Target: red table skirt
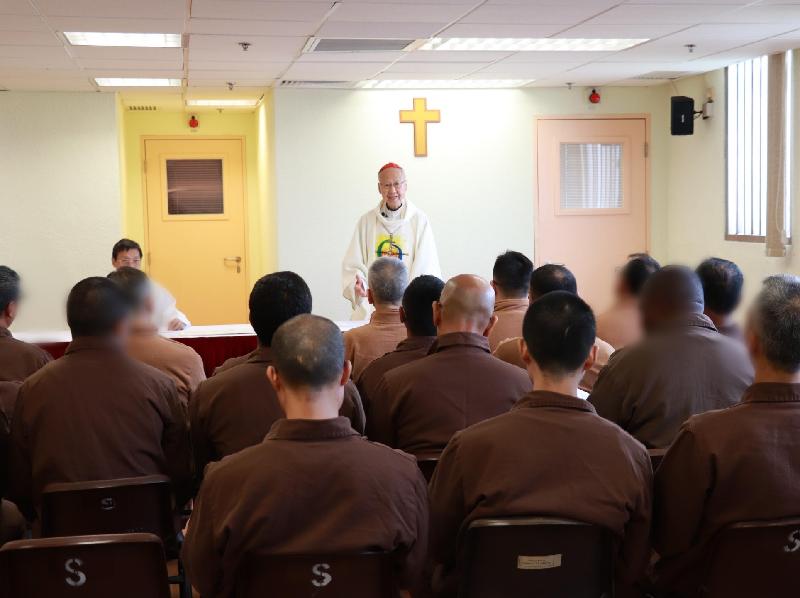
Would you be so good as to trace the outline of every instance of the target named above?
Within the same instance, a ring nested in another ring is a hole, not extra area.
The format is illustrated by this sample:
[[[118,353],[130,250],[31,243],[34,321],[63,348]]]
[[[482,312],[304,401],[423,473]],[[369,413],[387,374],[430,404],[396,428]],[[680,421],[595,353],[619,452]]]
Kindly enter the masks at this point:
[[[257,347],[257,336],[248,336],[238,335],[233,336],[198,337],[192,338],[175,338],[176,341],[191,347],[196,350],[202,359],[206,375],[210,377],[215,368],[231,357],[237,357],[248,353]],[[55,358],[62,357],[69,343],[63,342],[57,343],[45,343],[39,344]]]

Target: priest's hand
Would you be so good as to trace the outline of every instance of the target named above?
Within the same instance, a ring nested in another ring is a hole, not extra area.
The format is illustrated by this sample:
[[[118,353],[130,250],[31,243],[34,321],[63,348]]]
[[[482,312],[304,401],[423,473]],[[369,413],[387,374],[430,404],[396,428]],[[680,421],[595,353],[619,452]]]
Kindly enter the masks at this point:
[[[186,324],[177,318],[175,318],[168,323],[168,330],[173,331],[179,331],[186,328]]]
[[[356,297],[367,297],[367,292],[365,282],[362,277],[357,275],[355,284],[354,289]]]

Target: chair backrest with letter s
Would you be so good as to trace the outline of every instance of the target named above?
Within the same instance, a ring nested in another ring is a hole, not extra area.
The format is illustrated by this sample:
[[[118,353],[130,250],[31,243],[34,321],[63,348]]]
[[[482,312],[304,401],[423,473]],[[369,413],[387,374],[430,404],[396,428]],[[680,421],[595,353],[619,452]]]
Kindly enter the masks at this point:
[[[170,598],[165,557],[161,540],[152,534],[116,534],[109,535],[65,537],[8,542],[0,550],[0,577],[3,586],[0,595],[4,598],[156,598]]]
[[[394,574],[393,554],[380,552],[348,555],[261,555],[253,554],[246,557],[236,576],[237,583],[235,593],[236,598],[263,598],[267,596],[302,598],[350,598],[362,596],[373,598],[396,598],[398,594]]]
[[[742,522],[725,527],[715,538],[703,595],[713,598],[750,598],[756,596],[773,597],[797,595],[800,590],[800,518],[770,521]]]
[[[462,569],[459,598],[527,598],[534,596],[581,598],[611,598],[613,594],[615,540],[612,533],[604,528],[570,520],[534,517],[517,517],[504,519],[482,519],[471,522],[465,536],[464,565]]]

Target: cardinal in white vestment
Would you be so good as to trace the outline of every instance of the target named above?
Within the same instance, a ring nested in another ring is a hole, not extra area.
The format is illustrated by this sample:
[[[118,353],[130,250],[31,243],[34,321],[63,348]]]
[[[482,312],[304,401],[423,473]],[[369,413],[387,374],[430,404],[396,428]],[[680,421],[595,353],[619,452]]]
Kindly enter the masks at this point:
[[[359,220],[342,265],[343,296],[350,301],[353,311],[352,320],[365,320],[371,311],[367,301],[367,274],[370,264],[380,257],[390,256],[402,260],[407,266],[410,280],[421,275],[441,276],[439,261],[431,226],[426,215],[406,198],[407,183],[403,169],[395,163],[387,163],[378,172],[378,188],[382,198],[378,206],[364,214]]]

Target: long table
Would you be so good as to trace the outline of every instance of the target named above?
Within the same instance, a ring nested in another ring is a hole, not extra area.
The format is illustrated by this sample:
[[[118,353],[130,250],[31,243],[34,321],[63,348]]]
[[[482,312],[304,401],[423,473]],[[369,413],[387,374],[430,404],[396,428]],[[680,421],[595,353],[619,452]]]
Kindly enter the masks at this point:
[[[248,324],[229,324],[231,325],[193,326],[181,331],[163,331],[162,336],[175,340],[191,347],[201,356],[207,377],[211,375],[216,367],[222,364],[226,359],[246,354],[256,348],[257,341],[253,328]],[[15,338],[41,346],[55,358],[61,357],[72,339],[69,331],[45,331],[41,332],[14,332]],[[342,332],[365,323],[363,321],[336,322]]]

